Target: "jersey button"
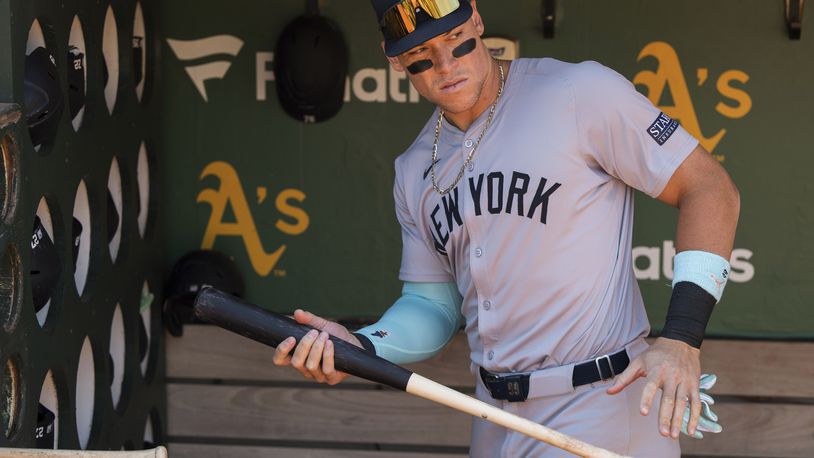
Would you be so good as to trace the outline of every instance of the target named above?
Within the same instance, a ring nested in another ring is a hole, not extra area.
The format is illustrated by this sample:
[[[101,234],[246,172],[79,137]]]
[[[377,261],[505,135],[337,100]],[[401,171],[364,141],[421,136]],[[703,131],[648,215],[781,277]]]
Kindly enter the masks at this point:
[[[471,139],[467,139],[464,143],[465,147],[467,148],[471,148],[473,145],[474,144],[472,140]]]
[[[474,169],[474,165],[471,161],[468,166],[468,171],[472,172]]]
[[[491,360],[494,358],[494,351],[489,350],[487,357],[490,361]]]
[[[480,248],[476,248],[474,253],[476,257],[481,257],[483,253],[483,250]]]
[[[488,311],[491,307],[491,302],[489,300],[485,300],[483,304],[484,309]]]

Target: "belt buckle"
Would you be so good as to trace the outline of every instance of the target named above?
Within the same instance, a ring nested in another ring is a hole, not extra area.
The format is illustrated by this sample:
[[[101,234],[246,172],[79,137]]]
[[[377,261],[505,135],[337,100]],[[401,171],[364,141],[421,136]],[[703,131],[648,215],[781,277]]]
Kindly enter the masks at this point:
[[[482,380],[487,383],[495,382],[500,380],[500,376],[496,374],[494,374],[486,370],[482,367],[479,368],[479,369]]]
[[[499,400],[506,400],[510,402],[520,402],[527,400],[529,389],[529,374],[500,375],[491,373],[480,367],[481,375],[485,385],[494,399]]]
[[[616,375],[609,355],[606,354],[595,359],[595,362],[598,372],[601,382],[612,378]],[[608,369],[610,373],[610,375],[606,377],[603,373],[602,365],[599,363],[603,360],[607,360]]]

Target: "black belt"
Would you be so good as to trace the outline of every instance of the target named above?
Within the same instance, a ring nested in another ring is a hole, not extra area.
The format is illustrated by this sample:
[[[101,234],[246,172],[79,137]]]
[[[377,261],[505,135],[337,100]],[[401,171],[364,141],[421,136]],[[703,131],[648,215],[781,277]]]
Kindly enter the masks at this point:
[[[589,361],[573,365],[572,385],[575,389],[580,386],[610,379],[624,371],[630,363],[628,352],[624,349],[611,355],[604,355]],[[493,398],[497,400],[506,400],[512,402],[525,401],[529,394],[529,381],[532,373],[524,373],[503,375],[490,372],[481,367],[480,371],[481,379]]]

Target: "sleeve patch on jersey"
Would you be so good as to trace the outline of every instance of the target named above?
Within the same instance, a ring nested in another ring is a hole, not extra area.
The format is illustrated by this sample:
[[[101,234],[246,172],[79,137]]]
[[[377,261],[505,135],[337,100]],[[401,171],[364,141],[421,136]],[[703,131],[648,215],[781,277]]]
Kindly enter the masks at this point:
[[[676,130],[679,124],[678,120],[674,120],[662,112],[661,112],[657,118],[648,129],[648,133],[659,145],[663,145],[671,136]]]

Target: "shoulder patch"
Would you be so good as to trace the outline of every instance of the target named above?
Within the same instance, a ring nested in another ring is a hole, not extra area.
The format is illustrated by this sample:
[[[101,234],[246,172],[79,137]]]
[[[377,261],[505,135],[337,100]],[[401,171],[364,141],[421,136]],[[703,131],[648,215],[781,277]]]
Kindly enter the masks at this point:
[[[662,112],[661,112],[654,122],[650,126],[647,131],[651,138],[660,145],[663,145],[671,136],[675,131],[679,124],[677,120],[672,119]]]

